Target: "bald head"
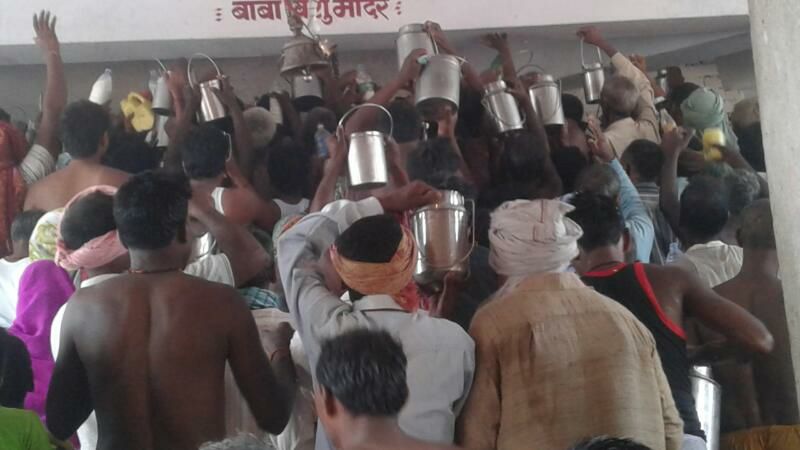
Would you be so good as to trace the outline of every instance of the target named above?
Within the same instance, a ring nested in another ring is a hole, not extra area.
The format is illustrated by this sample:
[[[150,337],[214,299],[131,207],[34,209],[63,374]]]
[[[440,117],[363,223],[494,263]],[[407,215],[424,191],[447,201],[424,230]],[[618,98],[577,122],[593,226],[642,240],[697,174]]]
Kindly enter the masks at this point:
[[[630,116],[633,112],[637,104],[639,95],[635,85],[630,79],[619,75],[616,75],[607,80],[603,87],[601,95],[601,103],[605,114],[613,113],[622,116]]]
[[[742,224],[738,234],[738,239],[741,246],[745,248],[768,250],[776,250],[776,245],[773,226],[772,215],[769,200],[763,199],[754,202],[742,211]]]

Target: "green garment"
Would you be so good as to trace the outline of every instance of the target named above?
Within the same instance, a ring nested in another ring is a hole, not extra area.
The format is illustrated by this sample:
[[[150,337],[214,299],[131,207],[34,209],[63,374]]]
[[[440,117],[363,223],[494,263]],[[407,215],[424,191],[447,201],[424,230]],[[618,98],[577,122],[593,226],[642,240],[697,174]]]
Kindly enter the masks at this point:
[[[7,450],[51,450],[53,447],[50,442],[48,434],[37,415],[33,411],[0,407],[0,449]]]

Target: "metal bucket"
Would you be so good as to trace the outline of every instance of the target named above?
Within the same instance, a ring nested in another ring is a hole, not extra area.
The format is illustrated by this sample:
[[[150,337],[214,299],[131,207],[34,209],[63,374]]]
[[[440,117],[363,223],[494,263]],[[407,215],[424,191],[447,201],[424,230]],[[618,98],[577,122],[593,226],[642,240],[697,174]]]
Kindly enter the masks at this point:
[[[417,246],[418,256],[413,277],[416,282],[422,285],[431,285],[441,283],[447,272],[457,272],[465,276],[469,273],[469,257],[475,245],[474,226],[474,203],[470,201],[473,210],[468,210],[464,197],[457,191],[447,190],[442,192],[442,200],[437,203],[415,210],[411,217],[411,230]]]
[[[444,107],[448,106],[452,108],[454,112],[458,110],[459,105],[461,81],[461,60],[455,56],[447,55],[433,55],[429,57],[416,83],[416,107],[425,120],[436,120]]]
[[[692,393],[695,400],[695,405],[701,426],[706,435],[707,446],[708,450],[718,450],[719,446],[720,419],[721,389],[719,384],[715,382],[711,376],[711,368],[707,366],[697,366],[692,368],[690,375],[690,379],[692,387]]]
[[[280,74],[284,76],[288,76],[312,70],[324,68],[330,66],[330,61],[325,57],[325,52],[329,51],[330,43],[326,43],[325,46],[321,46],[318,40],[304,35],[298,31],[283,47],[280,59]]]
[[[307,72],[292,77],[291,81],[292,95],[298,109],[302,111],[306,111],[318,106],[324,105],[321,80],[315,75]]]
[[[601,94],[605,79],[605,75],[602,63],[602,55],[598,47],[597,50],[598,61],[590,64],[585,64],[583,48],[585,42],[582,38],[580,42],[581,61],[584,75],[583,82],[585,98],[586,103],[591,104],[595,104],[600,102]]]
[[[544,125],[564,125],[565,121],[561,96],[561,91],[560,82],[556,82],[551,75],[542,74],[539,78],[538,82],[529,88],[528,92],[534,110],[538,115]]]
[[[515,99],[511,94],[506,91],[507,87],[505,81],[500,80],[487,84],[484,89],[484,97],[482,101],[484,107],[494,123],[499,133],[503,133],[524,128],[524,119],[520,111]]]
[[[417,49],[423,49],[427,51],[427,54],[432,55],[437,53],[435,47],[433,40],[425,28],[425,24],[416,23],[403,26],[399,29],[398,36],[396,40],[397,55],[398,61],[398,68],[402,68],[407,56]]]
[[[667,69],[662,69],[658,71],[655,79],[660,88],[664,91],[665,95],[669,95],[669,87],[667,79],[667,73],[668,75]]]
[[[201,98],[200,109],[200,117],[202,122],[210,122],[228,117],[227,116],[227,111],[224,105],[214,91],[214,89],[221,90],[222,86],[220,79],[216,78],[199,84]],[[219,68],[212,58],[207,55],[201,53],[193,54],[189,60],[187,70],[190,85],[193,89],[196,83],[192,68],[193,59],[197,56],[201,56],[209,60],[217,71],[217,76],[221,78],[222,74]]]
[[[169,116],[174,115],[172,101],[172,97],[168,85],[167,73],[168,71],[164,64],[159,59],[155,58],[155,60],[161,68],[161,71],[157,80],[154,92],[152,92],[153,97],[152,106],[152,110],[154,114],[162,116]]]
[[[351,188],[368,190],[384,186],[388,183],[388,170],[386,156],[386,135],[379,131],[352,132],[349,136],[348,167],[348,173]],[[356,110],[366,107],[374,107],[380,109],[389,117],[390,127],[388,136],[392,136],[393,128],[393,122],[392,117],[388,110],[381,105],[366,103],[353,108],[344,115],[338,125],[339,132],[343,133],[346,120]]]

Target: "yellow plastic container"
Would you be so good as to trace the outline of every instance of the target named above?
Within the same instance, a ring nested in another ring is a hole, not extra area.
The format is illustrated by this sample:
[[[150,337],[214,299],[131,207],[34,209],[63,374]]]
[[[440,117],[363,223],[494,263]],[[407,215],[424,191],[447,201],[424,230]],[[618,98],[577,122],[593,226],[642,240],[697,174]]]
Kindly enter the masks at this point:
[[[138,132],[147,131],[152,129],[155,123],[155,118],[152,109],[150,100],[138,93],[132,92],[124,99],[120,103],[121,110],[126,118],[129,117],[133,128]]]
[[[722,154],[719,148],[724,148],[726,144],[726,138],[724,132],[719,128],[710,128],[703,131],[703,150],[704,156],[707,161],[718,161],[722,160]]]

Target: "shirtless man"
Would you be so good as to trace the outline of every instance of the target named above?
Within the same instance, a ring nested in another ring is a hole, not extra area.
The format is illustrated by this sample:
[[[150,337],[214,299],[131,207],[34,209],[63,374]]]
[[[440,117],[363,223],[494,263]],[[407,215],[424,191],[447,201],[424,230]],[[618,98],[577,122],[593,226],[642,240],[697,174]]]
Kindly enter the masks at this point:
[[[63,207],[74,195],[93,185],[109,185],[118,187],[128,179],[129,175],[121,171],[101,165],[101,161],[108,148],[110,120],[108,113],[103,107],[85,100],[81,100],[66,106],[61,124],[63,148],[72,158],[70,164],[62,170],[57,171],[30,186],[24,205],[24,210],[36,209],[50,211]]]
[[[778,276],[779,268],[769,200],[758,200],[742,212],[742,224],[737,237],[744,250],[743,270],[733,279],[715,288],[717,292],[744,308],[763,321],[775,338],[775,348],[771,354],[755,356],[751,364],[721,364],[714,367],[714,374],[723,387],[722,416],[722,430],[731,432],[760,427],[800,424],[789,345],[788,329],[785,315],[782,284]]]
[[[584,234],[578,242],[581,252],[579,257],[573,264],[587,285],[628,308],[653,334],[665,374],[669,383],[676,406],[684,423],[684,435],[683,449],[705,449],[705,435],[698,418],[689,380],[690,363],[683,324],[685,315],[692,314],[702,323],[722,333],[729,341],[747,352],[766,354],[772,350],[773,339],[763,324],[742,308],[720,296],[703,284],[699,277],[679,267],[636,263],[625,264],[625,250],[630,241],[619,209],[611,198],[595,194],[577,194],[571,201],[576,209],[567,215],[582,227]]]
[[[412,438],[403,432],[398,423],[398,415],[408,399],[409,391],[406,381],[407,360],[401,345],[387,332],[357,328],[339,335],[323,343],[316,369],[317,386],[314,398],[317,413],[334,447],[340,450],[437,450],[455,449],[455,447],[429,443]]]
[[[187,211],[191,190],[184,178],[158,173],[145,173],[134,177],[120,188],[115,197],[114,215],[121,241],[130,250],[131,272],[76,292],[66,309],[61,335],[61,344],[48,395],[47,412],[49,430],[61,439],[71,436],[94,408],[99,423],[98,449],[130,450],[194,450],[203,442],[220,440],[225,434],[224,394],[223,379],[226,362],[230,364],[236,380],[259,426],[269,433],[278,434],[287,423],[293,392],[292,368],[287,344],[269,352],[275,364],[273,371],[262,347],[254,321],[245,304],[232,288],[185,275],[181,270],[186,264],[190,250],[187,234]]]

